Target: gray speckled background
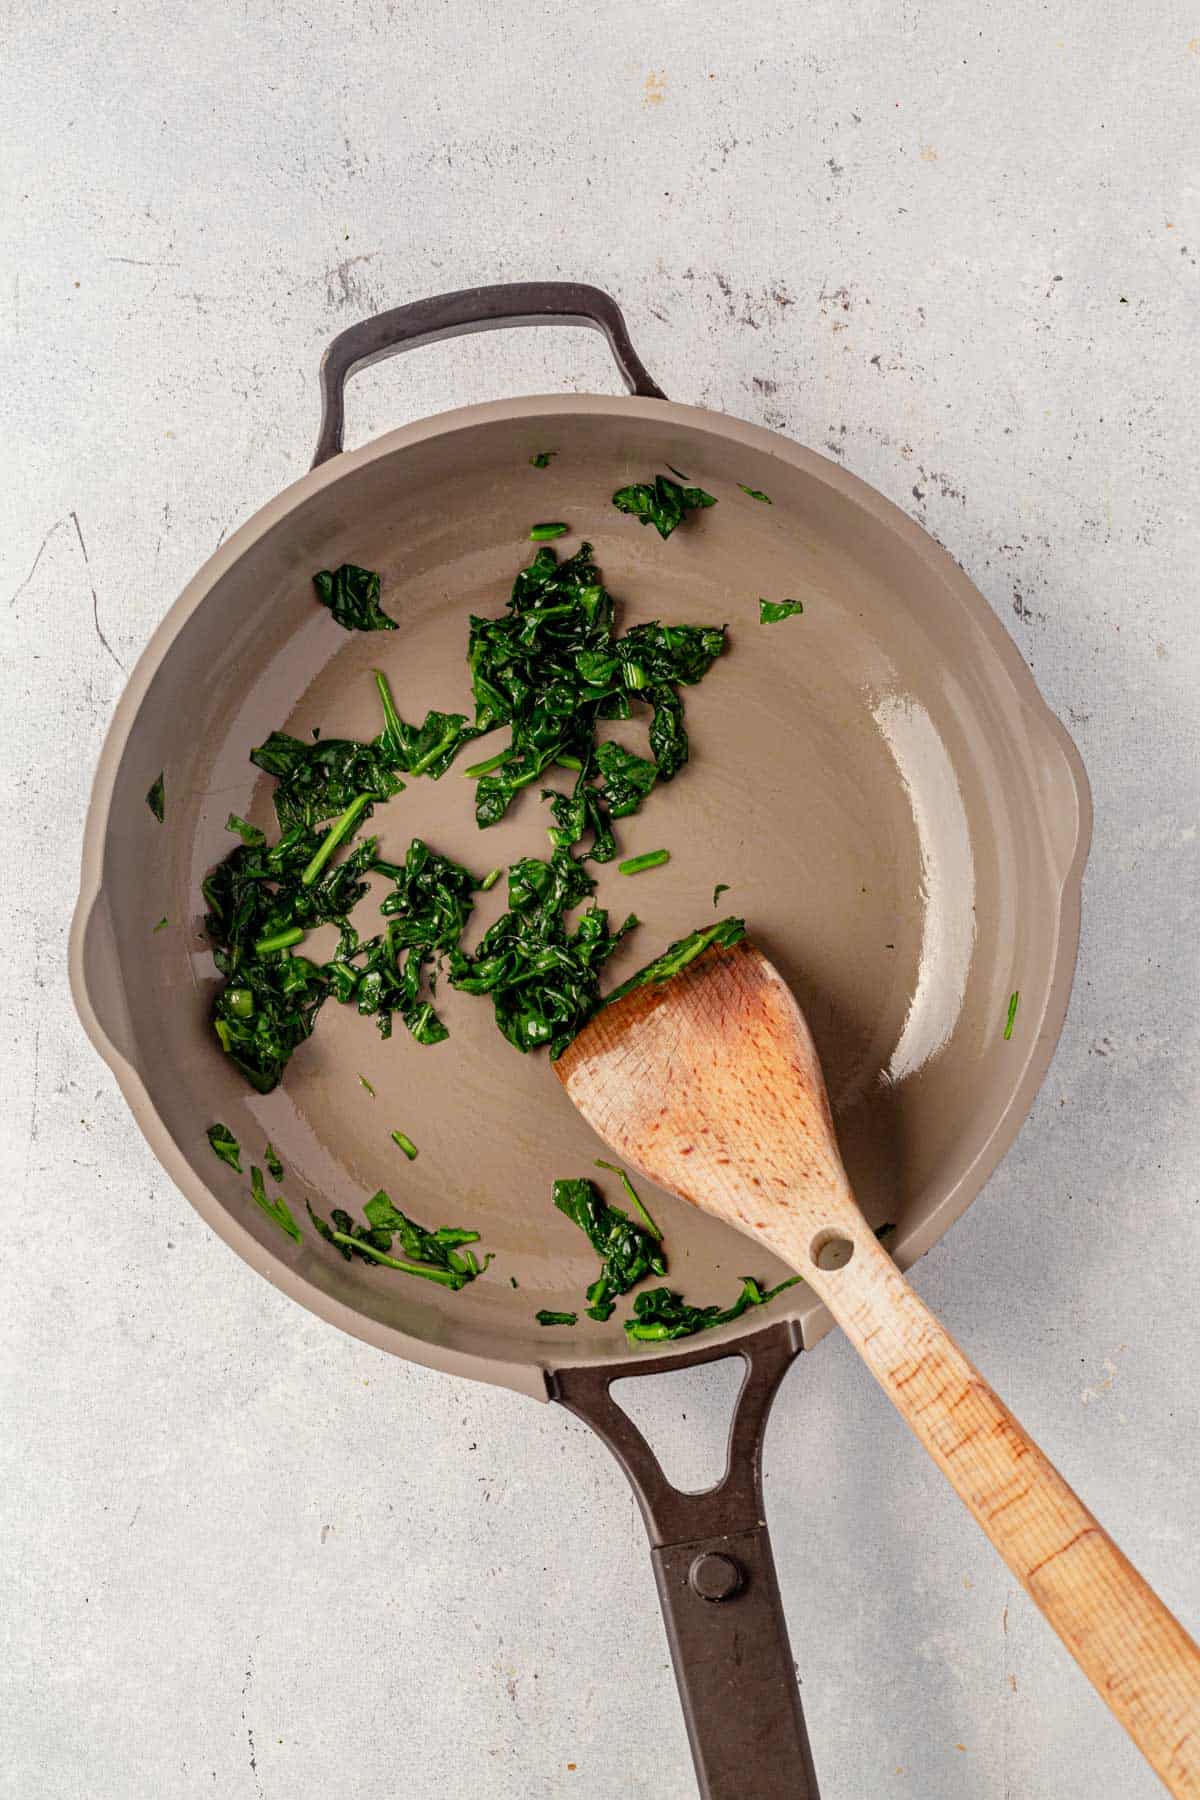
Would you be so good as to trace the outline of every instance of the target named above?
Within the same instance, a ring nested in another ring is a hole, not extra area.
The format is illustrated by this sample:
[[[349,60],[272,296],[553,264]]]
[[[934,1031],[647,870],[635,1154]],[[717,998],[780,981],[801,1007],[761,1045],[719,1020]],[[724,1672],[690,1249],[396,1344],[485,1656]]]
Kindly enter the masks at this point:
[[[1018,1144],[964,1222],[918,1270],[916,1283],[1184,1620],[1197,1627],[1197,905],[1197,262],[1200,257],[1200,18],[1163,0],[1140,5],[730,4],[247,4],[195,12],[142,0],[106,7],[12,0],[6,20],[0,321],[5,409],[0,558],[6,849],[0,868],[9,974],[1,994],[4,1170],[0,1792],[8,1800],[295,1800],[462,1797],[684,1800],[694,1789],[639,1521],[607,1452],[559,1413],[390,1361],[309,1318],[259,1280],[204,1228],[154,1165],[69,1008],[63,954],[89,777],[125,674],[178,589],[225,533],[305,467],[316,425],[316,361],[332,332],[374,307],[478,281],[563,275],[616,291],[647,364],[670,394],[768,423],[834,455],[921,518],[982,586],[1084,750],[1098,805],[1078,984],[1058,1059]],[[842,1344],[832,1339],[795,1369],[775,1409],[767,1457],[770,1518],[825,1800],[1150,1800],[1160,1789]],[[441,346],[360,377],[349,409],[355,439],[446,406],[514,392],[614,387],[599,338],[524,332]],[[653,1433],[683,1460],[718,1440],[728,1400],[717,1373],[645,1397]]]

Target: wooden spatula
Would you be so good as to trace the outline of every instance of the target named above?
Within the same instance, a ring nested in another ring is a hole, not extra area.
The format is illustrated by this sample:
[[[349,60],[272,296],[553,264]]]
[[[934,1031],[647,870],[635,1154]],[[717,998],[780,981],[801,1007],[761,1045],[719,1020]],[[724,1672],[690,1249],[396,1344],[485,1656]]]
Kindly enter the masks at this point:
[[[774,1250],[818,1292],[879,1383],[1172,1794],[1200,1797],[1200,1651],[909,1286],[859,1211],[842,1166],[820,1064],[804,1017],[780,974],[745,939],[727,948],[711,948],[668,981],[636,988],[598,1013],[554,1065],[570,1097],[591,1126],[627,1161],[653,1180]]]

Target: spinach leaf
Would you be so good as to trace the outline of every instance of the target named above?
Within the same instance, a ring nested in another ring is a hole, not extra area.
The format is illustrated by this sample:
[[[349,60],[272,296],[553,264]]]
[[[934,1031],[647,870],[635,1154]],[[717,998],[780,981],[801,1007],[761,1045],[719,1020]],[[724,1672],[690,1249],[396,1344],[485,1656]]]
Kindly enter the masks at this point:
[[[167,928],[169,921],[165,914],[153,927],[153,935]]]
[[[626,1171],[619,1166],[603,1159],[596,1159],[595,1166],[606,1169],[618,1175],[627,1196],[634,1208],[641,1216],[647,1230],[655,1240],[662,1242],[662,1232],[657,1226],[634,1188]]]
[[[570,527],[564,522],[547,522],[533,525],[529,533],[529,539],[534,542],[541,542],[551,540],[566,535]]]
[[[631,1343],[659,1342],[688,1336],[732,1322],[751,1307],[764,1305],[801,1280],[798,1275],[771,1289],[765,1289],[754,1278],[744,1277],[741,1293],[730,1307],[722,1309],[714,1305],[703,1307],[691,1306],[678,1292],[662,1287],[644,1292],[635,1298],[633,1315],[625,1322],[624,1329]]]
[[[555,848],[549,863],[528,857],[513,864],[508,873],[508,910],[487,930],[472,956],[453,949],[448,958],[451,985],[469,994],[491,994],[499,1030],[522,1053],[548,1045],[552,1059],[558,1057],[599,1003],[599,973],[625,933],[637,922],[631,915],[615,934],[609,929],[607,912],[591,904],[572,931],[564,916],[592,893],[595,883],[566,848]]]
[[[379,908],[389,922],[384,933],[355,946],[327,966],[337,1000],[355,1004],[361,1015],[374,1017],[383,1038],[390,1037],[392,1013],[397,1010],[416,1041],[427,1046],[444,1041],[449,1034],[423,991],[424,973],[433,958],[455,950],[473,909],[473,895],[478,885],[471,873],[414,837],[402,866],[375,859],[372,868],[391,877],[393,887]]]
[[[238,1173],[242,1173],[240,1158],[240,1145],[227,1126],[221,1123],[215,1123],[208,1128],[206,1135],[215,1154]]]
[[[358,795],[366,794],[372,802],[383,802],[405,788],[394,769],[390,753],[382,747],[382,740],[368,743],[355,740],[325,739],[310,744],[277,730],[262,744],[252,749],[250,760],[277,780],[273,798],[278,824],[285,833],[296,826],[312,827],[342,813]]]
[[[721,894],[729,890],[729,884],[719,883],[714,887],[713,894],[713,907],[716,908]]]
[[[803,602],[789,599],[782,602],[771,602],[760,598],[760,623],[769,623],[778,622],[786,618],[803,614],[804,609]]]
[[[1003,1034],[1004,1041],[1009,1041],[1012,1037],[1020,999],[1019,991],[1014,991],[1010,996],[1008,1004],[1007,1016]]]
[[[402,720],[396,708],[387,678],[382,671],[375,670],[375,678],[384,713],[385,723],[384,732],[378,742],[378,749],[391,769],[414,775],[428,774],[436,781],[446,772],[462,744],[478,735],[463,715],[429,710],[421,727],[410,726]]]
[[[712,507],[716,498],[698,487],[685,487],[661,473],[650,482],[633,484],[618,490],[612,497],[613,504],[620,510],[637,518],[642,525],[653,524],[662,539],[668,538],[690,511]]]
[[[729,947],[746,936],[745,920],[730,917],[704,929],[698,929],[672,944],[656,959],[637,972],[605,997],[603,1004],[607,1006],[638,987],[663,983],[678,973],[710,946]]]
[[[396,1208],[385,1191],[379,1190],[365,1206],[366,1226],[356,1224],[349,1213],[340,1208],[332,1209],[328,1223],[307,1206],[317,1234],[336,1246],[346,1260],[359,1259],[380,1264],[420,1278],[427,1279],[457,1291],[481,1275],[493,1259],[489,1254],[481,1264],[473,1252],[462,1247],[479,1241],[480,1233],[469,1229],[445,1227],[430,1232]],[[392,1257],[393,1239],[398,1237],[403,1258]]]
[[[557,451],[543,451],[535,454],[529,459],[531,466],[540,469],[548,467],[552,458],[557,455]]]
[[[740,490],[754,500],[770,505],[772,502],[769,496],[765,492],[753,488],[741,483],[738,483]]]
[[[151,786],[146,795],[146,803],[160,824],[164,821],[165,803],[164,777],[162,771]]]
[[[251,1195],[254,1201],[275,1224],[296,1242],[303,1242],[301,1229],[281,1195],[272,1202],[266,1194],[263,1174],[260,1168],[252,1165],[250,1170],[251,1184]]]
[[[544,547],[516,577],[505,617],[471,619],[469,657],[476,708],[474,732],[481,735],[506,724],[510,729],[509,746],[465,770],[476,782],[476,819],[483,828],[499,822],[518,793],[556,766],[576,772],[572,794],[554,798],[557,847],[571,847],[592,830],[591,860],[604,861],[616,854],[610,819],[632,813],[658,779],[670,779],[687,759],[687,741],[676,683],[693,684],[701,679],[725,645],[724,628],[647,624],[618,637],[614,629],[614,602],[602,585],[588,543],[561,564],[552,549]],[[595,743],[600,720],[629,717],[636,700],[651,706],[650,745],[654,762],[616,746]]]
[[[419,1153],[418,1148],[404,1132],[397,1129],[392,1131],[391,1137],[409,1161],[415,1160]]]
[[[382,611],[380,604],[380,578],[378,574],[345,562],[335,571],[319,571],[312,578],[318,600],[331,611],[336,622],[347,630],[395,630],[397,624]]]
[[[284,1180],[285,1172],[284,1167],[272,1144],[268,1141],[264,1154],[264,1160],[272,1177],[278,1184]]]
[[[265,833],[231,811],[227,818],[225,830],[240,836],[246,846],[262,847],[266,841]]]
[[[607,1204],[589,1179],[557,1180],[553,1188],[553,1204],[582,1230],[601,1259],[600,1274],[587,1290],[588,1316],[600,1322],[610,1317],[615,1307],[615,1297],[624,1294],[649,1274],[666,1275],[667,1265],[659,1237],[630,1219],[623,1211]]]
[[[575,1312],[554,1311],[546,1309],[541,1309],[535,1315],[536,1322],[541,1326],[575,1326],[578,1321],[578,1316]]]

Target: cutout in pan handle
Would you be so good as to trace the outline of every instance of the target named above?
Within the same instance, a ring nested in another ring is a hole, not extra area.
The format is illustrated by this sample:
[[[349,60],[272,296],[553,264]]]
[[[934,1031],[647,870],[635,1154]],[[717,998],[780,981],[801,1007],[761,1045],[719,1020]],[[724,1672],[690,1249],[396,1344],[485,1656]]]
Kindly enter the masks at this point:
[[[820,1800],[764,1513],[761,1472],[763,1438],[771,1404],[784,1375],[802,1348],[798,1326],[783,1320],[735,1343],[694,1350],[686,1357],[562,1369],[547,1376],[549,1396],[592,1427],[622,1465],[641,1507],[702,1800]],[[644,1435],[611,1395],[611,1385],[633,1376],[662,1373],[730,1356],[741,1356],[746,1372],[732,1413],[726,1469],[719,1483],[699,1493],[680,1492],[668,1482]]]
[[[621,311],[610,295],[591,285],[572,282],[535,282],[492,285],[434,296],[380,313],[345,329],[331,343],[323,356],[320,371],[322,417],[313,465],[314,469],[343,450],[345,383],[355,371],[402,351],[456,336],[500,328],[540,325],[588,325],[604,334],[623,381],[631,394],[650,399],[667,399],[636,355]]]

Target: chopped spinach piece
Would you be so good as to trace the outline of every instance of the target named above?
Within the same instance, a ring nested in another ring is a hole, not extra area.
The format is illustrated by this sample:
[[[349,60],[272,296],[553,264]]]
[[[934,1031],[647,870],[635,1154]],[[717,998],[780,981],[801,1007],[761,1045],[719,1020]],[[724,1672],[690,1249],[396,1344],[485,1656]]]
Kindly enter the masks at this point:
[[[309,1215],[319,1235],[336,1246],[347,1261],[356,1257],[432,1281],[456,1291],[478,1277],[494,1259],[488,1255],[481,1264],[471,1250],[462,1248],[479,1241],[480,1232],[462,1228],[442,1227],[432,1232],[414,1222],[395,1206],[386,1192],[380,1189],[364,1207],[368,1224],[359,1226],[343,1208],[333,1208],[328,1222],[320,1218],[308,1204]],[[403,1258],[392,1257],[393,1239],[398,1238]]]
[[[227,818],[225,830],[240,836],[244,844],[255,847],[262,847],[266,841],[265,833],[231,811]]]
[[[169,922],[167,916],[163,915],[153,928],[153,934],[157,934],[167,927]]]
[[[611,500],[618,509],[637,518],[641,524],[653,524],[661,537],[666,540],[690,511],[712,507],[716,502],[715,497],[698,487],[686,487],[664,475],[656,475],[652,482],[631,484],[615,492]]]
[[[215,1123],[208,1128],[206,1135],[215,1154],[238,1173],[242,1173],[240,1158],[240,1143],[223,1123]]]
[[[417,727],[406,724],[397,711],[386,674],[376,669],[375,678],[384,714],[385,726],[377,747],[391,769],[414,775],[427,774],[436,781],[446,772],[462,744],[478,735],[463,715],[429,710],[422,725]]]
[[[1005,1041],[1011,1040],[1020,1000],[1020,991],[1014,991],[1009,997],[1007,1017],[1003,1035]]]
[[[657,779],[670,779],[687,759],[687,739],[677,685],[699,682],[725,647],[724,628],[645,624],[619,637],[614,630],[614,608],[586,544],[561,564],[553,550],[545,546],[516,577],[505,617],[471,619],[469,657],[476,706],[475,735],[508,725],[510,745],[464,771],[476,782],[476,819],[483,828],[499,822],[518,793],[556,766],[576,773],[571,793],[554,795],[556,846],[571,847],[592,831],[591,860],[604,861],[616,854],[610,819],[633,811]],[[600,721],[629,717],[635,701],[651,706],[650,745],[653,762],[613,745],[595,743]]]
[[[164,776],[161,772],[151,786],[146,795],[146,803],[160,824],[164,821],[165,803]]]
[[[603,1159],[596,1159],[596,1166],[617,1174],[628,1198],[635,1209],[641,1216],[647,1230],[657,1241],[662,1242],[662,1232],[657,1226],[634,1188],[626,1171],[619,1166]]]
[[[754,1278],[744,1277],[741,1293],[730,1307],[723,1309],[716,1306],[696,1307],[686,1302],[681,1294],[664,1287],[643,1292],[635,1298],[633,1315],[623,1325],[627,1336],[632,1343],[660,1342],[688,1336],[733,1322],[751,1307],[764,1305],[802,1280],[795,1275],[772,1289],[765,1289]]]
[[[575,1312],[554,1311],[546,1309],[541,1309],[535,1315],[536,1322],[541,1326],[575,1326],[578,1321],[578,1316]]]
[[[398,1012],[416,1041],[426,1046],[444,1041],[449,1034],[423,991],[423,976],[432,959],[455,951],[471,913],[477,882],[471,873],[414,837],[402,866],[375,859],[372,868],[391,877],[394,886],[379,908],[389,922],[383,934],[357,944],[327,966],[336,999],[345,1004],[353,1003],[361,1015],[374,1017],[383,1038],[390,1037],[392,1012]]]
[[[363,631],[396,629],[396,622],[383,612],[380,603],[380,578],[378,574],[345,562],[335,571],[320,571],[312,577],[318,600],[331,611],[336,622],[345,629]]]
[[[598,1278],[587,1288],[588,1316],[599,1322],[608,1319],[615,1308],[615,1297],[624,1294],[649,1274],[665,1275],[667,1267],[658,1232],[650,1232],[617,1208],[607,1205],[590,1179],[556,1180],[553,1190],[553,1204],[583,1231],[602,1262]]]
[[[479,884],[480,891],[485,892],[489,891],[496,883],[499,880],[502,870],[498,867],[488,872]]]
[[[618,864],[618,873],[629,876],[663,865],[670,860],[670,853],[665,849],[659,849],[630,858]]]
[[[750,487],[745,484],[738,483],[740,490],[751,498],[757,501],[768,504],[772,504],[770,497],[765,492]]]
[[[281,1195],[272,1202],[266,1194],[263,1173],[259,1167],[252,1165],[250,1170],[251,1184],[251,1195],[254,1201],[275,1224],[296,1242],[302,1242],[302,1231]]]
[[[268,1142],[265,1149],[264,1158],[268,1170],[275,1182],[281,1183],[285,1175],[284,1167],[272,1144]]]
[[[713,894],[713,907],[716,908],[721,894],[729,890],[729,884],[719,883],[714,887]]]
[[[276,779],[273,801],[280,828],[285,833],[298,826],[310,829],[341,814],[358,796],[365,795],[373,802],[383,802],[404,789],[381,738],[371,743],[354,740],[325,739],[310,744],[280,731],[273,731],[265,742],[252,750],[250,761]],[[248,842],[246,848],[260,847]]]
[[[533,525],[529,533],[529,540],[535,542],[541,542],[551,540],[566,535],[570,527],[564,522],[546,522]]]
[[[803,614],[804,610],[803,602],[790,599],[780,602],[770,602],[760,597],[760,623],[772,623]]]
[[[672,944],[656,959],[637,972],[605,997],[603,1004],[607,1006],[639,986],[660,984],[678,973],[710,946],[729,947],[746,936],[745,920],[729,917],[705,929],[698,929]]]
[[[548,467],[552,458],[557,455],[557,451],[540,451],[529,458],[531,466],[540,469]]]
[[[390,1134],[393,1141],[410,1161],[415,1160],[419,1153],[417,1147],[413,1142],[403,1131],[395,1130]]]
[[[369,1093],[372,1098],[376,1097],[376,1091],[373,1085],[359,1072],[357,1079],[360,1085]]]
[[[564,916],[593,893],[595,882],[565,848],[556,848],[548,862],[528,857],[513,864],[508,871],[508,910],[487,930],[472,956],[453,949],[448,957],[451,985],[469,994],[492,994],[497,1024],[505,1037],[523,1053],[546,1045],[556,1059],[599,1004],[599,971],[636,920],[628,918],[617,933],[610,932],[607,912],[591,904],[571,931]]]

